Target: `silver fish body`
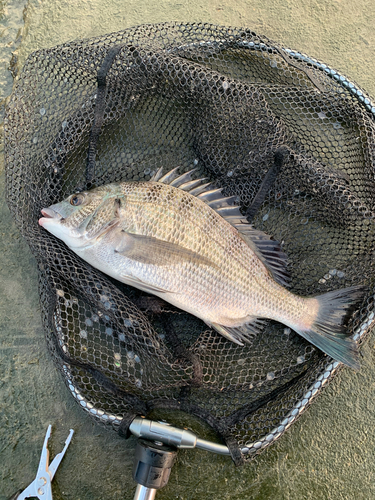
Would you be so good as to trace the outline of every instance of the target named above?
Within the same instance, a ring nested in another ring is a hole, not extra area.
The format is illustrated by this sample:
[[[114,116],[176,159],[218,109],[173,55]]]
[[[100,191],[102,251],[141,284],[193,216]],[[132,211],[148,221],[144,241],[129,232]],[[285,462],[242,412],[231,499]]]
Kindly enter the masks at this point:
[[[261,328],[261,318],[273,319],[287,325],[333,357],[353,367],[358,368],[356,344],[344,334],[342,325],[350,306],[359,300],[363,293],[361,286],[329,293],[319,297],[300,297],[286,290],[286,259],[278,244],[246,223],[232,199],[223,197],[221,191],[191,180],[191,173],[184,174],[176,179],[173,171],[162,178],[158,173],[150,182],[126,182],[99,187],[91,191],[73,195],[67,199],[42,211],[44,216],[38,223],[63,240],[75,253],[95,267],[118,280],[158,296],[172,304],[198,317],[232,341],[241,344]]]

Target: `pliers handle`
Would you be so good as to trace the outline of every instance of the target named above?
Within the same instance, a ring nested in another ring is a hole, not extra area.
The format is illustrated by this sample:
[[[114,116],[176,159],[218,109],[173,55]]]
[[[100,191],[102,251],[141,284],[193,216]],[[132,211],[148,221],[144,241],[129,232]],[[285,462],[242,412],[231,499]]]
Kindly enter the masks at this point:
[[[23,491],[15,493],[9,500],[24,500],[31,497],[35,497],[41,500],[52,500],[52,492],[51,483],[58,467],[71,441],[74,432],[71,428],[68,438],[66,439],[64,448],[60,453],[56,455],[50,465],[49,460],[48,440],[51,434],[51,425],[49,425],[45,437],[37,474],[33,482]]]

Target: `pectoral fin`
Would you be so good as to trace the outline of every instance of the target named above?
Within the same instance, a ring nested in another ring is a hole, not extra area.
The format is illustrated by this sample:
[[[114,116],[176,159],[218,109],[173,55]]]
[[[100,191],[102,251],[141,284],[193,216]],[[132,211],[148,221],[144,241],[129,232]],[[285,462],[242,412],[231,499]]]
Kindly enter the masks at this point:
[[[191,250],[174,243],[158,239],[154,237],[134,234],[121,230],[115,238],[115,252],[120,254],[132,260],[146,264],[164,267],[169,266],[174,267],[184,262],[189,263],[193,263],[197,265],[204,265],[212,267],[217,267],[209,259]]]
[[[171,292],[171,290],[161,288],[153,285],[149,283],[146,283],[143,281],[134,277],[131,277],[127,276],[126,279],[126,284],[127,284],[143,291],[147,293],[153,294],[157,294]]]

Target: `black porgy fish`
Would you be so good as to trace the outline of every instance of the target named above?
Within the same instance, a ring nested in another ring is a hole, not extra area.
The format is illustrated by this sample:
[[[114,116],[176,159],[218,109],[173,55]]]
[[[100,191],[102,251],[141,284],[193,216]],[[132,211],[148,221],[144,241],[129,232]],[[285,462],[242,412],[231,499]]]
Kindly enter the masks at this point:
[[[76,254],[96,268],[120,281],[157,296],[185,311],[198,317],[221,334],[240,345],[262,327],[262,319],[273,319],[288,326],[334,359],[359,369],[357,345],[345,332],[345,323],[352,307],[362,299],[365,287],[357,286],[330,292],[316,297],[302,297],[287,291],[286,257],[277,243],[264,233],[251,227],[234,204],[234,197],[225,198],[219,189],[213,189],[210,184],[204,184],[202,179],[192,179],[192,171],[178,176],[175,169],[165,175],[159,170],[150,181],[113,183],[70,196],[59,203],[43,209],[39,224],[64,242]]]

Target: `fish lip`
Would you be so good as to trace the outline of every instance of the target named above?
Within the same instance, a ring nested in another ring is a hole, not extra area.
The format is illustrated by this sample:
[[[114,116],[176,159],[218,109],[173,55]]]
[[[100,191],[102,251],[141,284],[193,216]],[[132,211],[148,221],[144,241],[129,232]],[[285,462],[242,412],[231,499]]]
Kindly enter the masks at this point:
[[[42,214],[44,218],[51,219],[63,220],[63,217],[56,211],[51,208],[43,208],[41,211]]]

